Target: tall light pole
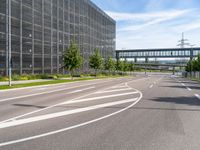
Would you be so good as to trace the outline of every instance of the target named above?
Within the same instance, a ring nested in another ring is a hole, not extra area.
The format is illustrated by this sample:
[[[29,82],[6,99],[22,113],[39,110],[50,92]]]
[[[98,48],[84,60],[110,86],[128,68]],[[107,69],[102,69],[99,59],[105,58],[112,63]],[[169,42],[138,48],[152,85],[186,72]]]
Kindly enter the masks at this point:
[[[8,17],[8,67],[9,81],[9,86],[12,86],[11,79],[12,81],[11,76],[12,78],[11,72],[12,74],[11,66],[12,68],[12,60],[11,56],[12,58],[11,53],[11,0],[8,0],[8,9],[7,7],[8,11],[8,15],[7,13]]]

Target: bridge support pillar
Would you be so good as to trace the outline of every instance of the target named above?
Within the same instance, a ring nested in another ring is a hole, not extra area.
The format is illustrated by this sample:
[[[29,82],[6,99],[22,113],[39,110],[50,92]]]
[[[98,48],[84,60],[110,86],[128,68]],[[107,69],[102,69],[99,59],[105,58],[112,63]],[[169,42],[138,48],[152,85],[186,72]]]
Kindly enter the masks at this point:
[[[145,58],[145,63],[148,63],[148,57]]]
[[[175,66],[173,66],[173,75],[175,75]]]
[[[116,52],[116,59],[118,62],[119,58],[119,54],[120,53]]]
[[[134,58],[134,62],[137,63],[137,58]]]

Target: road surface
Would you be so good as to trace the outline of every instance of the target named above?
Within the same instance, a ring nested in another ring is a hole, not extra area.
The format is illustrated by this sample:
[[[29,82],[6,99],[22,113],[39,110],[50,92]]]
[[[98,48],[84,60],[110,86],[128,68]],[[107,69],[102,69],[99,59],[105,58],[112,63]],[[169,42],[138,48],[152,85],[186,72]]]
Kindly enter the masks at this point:
[[[151,74],[148,76],[141,76],[130,78],[107,79],[86,81],[46,86],[19,89],[4,91],[0,91],[0,150],[200,150],[200,86],[198,83],[166,74]]]

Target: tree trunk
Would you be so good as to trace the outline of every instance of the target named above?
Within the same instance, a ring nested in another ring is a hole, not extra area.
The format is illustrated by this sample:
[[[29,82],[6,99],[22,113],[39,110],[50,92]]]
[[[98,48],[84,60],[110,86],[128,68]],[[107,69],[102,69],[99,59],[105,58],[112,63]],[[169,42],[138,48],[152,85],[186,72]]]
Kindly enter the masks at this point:
[[[95,69],[95,76],[97,79],[97,69]]]
[[[70,71],[71,79],[74,80],[73,75],[73,70]]]

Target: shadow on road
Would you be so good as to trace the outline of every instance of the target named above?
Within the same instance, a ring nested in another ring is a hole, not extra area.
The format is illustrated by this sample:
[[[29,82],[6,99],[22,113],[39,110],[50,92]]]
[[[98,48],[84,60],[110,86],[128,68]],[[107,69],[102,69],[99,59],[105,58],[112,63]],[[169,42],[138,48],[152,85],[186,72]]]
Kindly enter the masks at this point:
[[[180,85],[181,86],[161,86],[163,87],[174,88],[178,88],[185,89],[185,87]],[[188,86],[192,89],[195,89],[200,90],[200,86]]]
[[[39,106],[35,105],[21,104],[12,104],[15,106],[23,107],[27,107],[40,108],[46,108],[46,106]]]
[[[200,101],[195,97],[157,97],[159,98],[151,99],[153,101],[165,103],[169,103],[180,104],[185,105],[196,106],[200,106]]]
[[[165,111],[200,111],[200,109],[191,109],[181,108],[183,109],[175,108],[171,108],[159,107],[161,108],[155,107],[133,107],[133,109],[140,110],[154,110],[158,111],[156,110]]]

